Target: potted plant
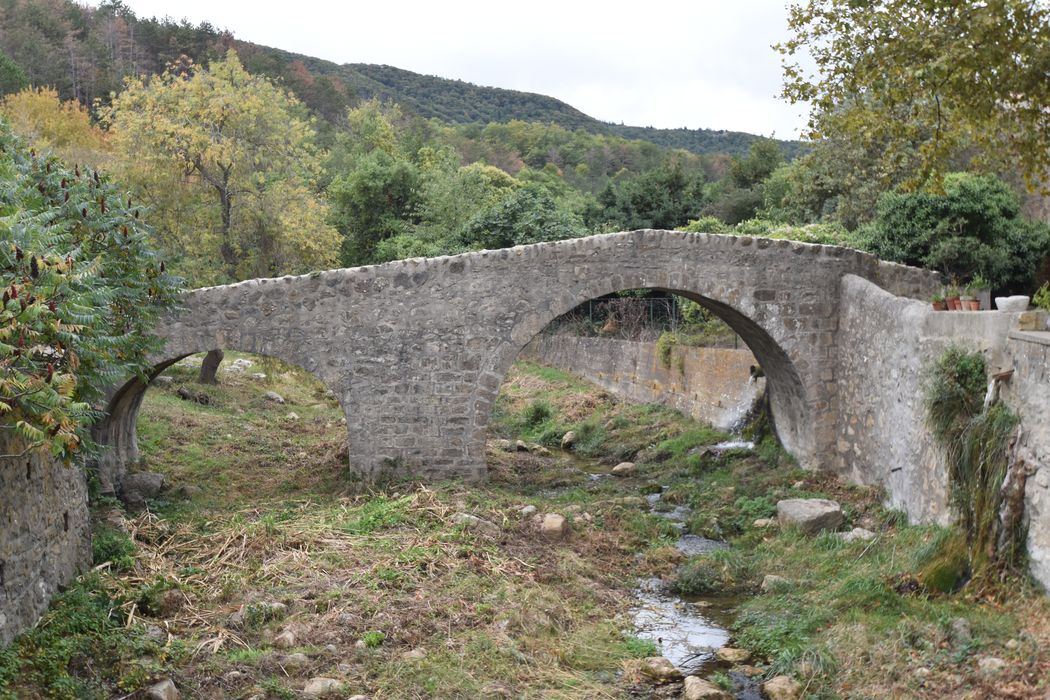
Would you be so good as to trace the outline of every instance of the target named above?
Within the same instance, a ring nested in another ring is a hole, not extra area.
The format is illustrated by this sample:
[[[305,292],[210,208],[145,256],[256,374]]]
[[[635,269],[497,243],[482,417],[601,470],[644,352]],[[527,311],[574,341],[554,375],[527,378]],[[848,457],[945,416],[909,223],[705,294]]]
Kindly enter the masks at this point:
[[[978,301],[980,310],[991,310],[991,283],[981,275],[977,274],[971,281],[970,288]]]
[[[960,291],[957,285],[953,283],[947,289],[945,293],[945,300],[947,304],[948,310],[960,310]]]
[[[1050,282],[1043,284],[1035,293],[1032,298],[1032,303],[1039,309],[1044,312],[1050,312]],[[1047,330],[1050,330],[1050,316],[1048,316],[1046,322]]]
[[[944,292],[934,294],[931,298],[931,303],[934,311],[946,311],[948,307],[946,302]]]
[[[964,290],[960,297],[961,309],[967,311],[976,311],[980,309],[980,303],[976,296],[976,290],[970,285]]]

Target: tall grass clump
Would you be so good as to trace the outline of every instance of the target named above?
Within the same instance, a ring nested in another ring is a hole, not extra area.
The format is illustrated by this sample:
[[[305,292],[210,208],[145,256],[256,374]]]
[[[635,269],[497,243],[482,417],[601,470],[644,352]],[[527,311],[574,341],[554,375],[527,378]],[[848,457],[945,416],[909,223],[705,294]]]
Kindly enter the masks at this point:
[[[926,422],[944,455],[948,474],[950,500],[958,518],[956,535],[947,539],[923,569],[920,577],[927,586],[939,590],[958,587],[968,576],[983,577],[995,567],[1015,566],[1020,552],[1015,535],[1006,547],[997,547],[1002,484],[1008,468],[1010,437],[1019,422],[1017,416],[1004,405],[997,402],[985,407],[983,400],[987,379],[987,369],[983,354],[950,346],[935,362],[926,379],[925,394]],[[956,571],[965,561],[966,573]]]

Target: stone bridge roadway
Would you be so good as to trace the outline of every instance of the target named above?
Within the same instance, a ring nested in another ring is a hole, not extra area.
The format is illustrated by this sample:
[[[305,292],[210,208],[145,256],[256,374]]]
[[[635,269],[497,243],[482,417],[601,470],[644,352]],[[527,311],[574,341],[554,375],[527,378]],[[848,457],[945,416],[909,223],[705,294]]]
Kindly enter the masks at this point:
[[[428,478],[484,476],[486,430],[501,381],[521,349],[552,320],[587,300],[625,289],[648,288],[667,290],[696,301],[722,318],[746,341],[766,373],[776,429],[785,447],[807,468],[830,467],[842,407],[838,405],[836,368],[838,355],[856,350],[839,344],[840,283],[846,274],[862,277],[898,296],[928,297],[940,282],[936,273],[879,261],[870,255],[843,248],[748,237],[642,230],[513,248],[328,271],[303,276],[256,280],[186,292],[180,310],[156,330],[167,341],[164,353],[156,358],[156,373],[185,356],[214,349],[250,352],[274,357],[312,372],[338,397],[347,418],[350,470],[371,478],[387,470]],[[96,439],[106,446],[99,470],[103,488],[111,491],[138,454],[134,429],[145,385],[134,379],[113,392],[107,419],[96,428]]]

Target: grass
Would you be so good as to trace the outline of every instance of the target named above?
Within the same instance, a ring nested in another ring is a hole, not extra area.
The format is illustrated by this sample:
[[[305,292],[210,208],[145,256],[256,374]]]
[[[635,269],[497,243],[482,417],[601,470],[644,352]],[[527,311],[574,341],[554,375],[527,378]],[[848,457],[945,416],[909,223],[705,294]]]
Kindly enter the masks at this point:
[[[631,659],[654,654],[653,644],[629,635],[630,592],[636,576],[661,576],[688,593],[741,596],[733,642],[751,650],[768,673],[787,672],[806,682],[808,697],[989,697],[1005,686],[1018,691],[1009,697],[1043,697],[1050,664],[1048,603],[1022,581],[992,599],[909,591],[907,586],[946,531],[902,525],[900,514],[883,509],[877,492],[797,469],[773,444],[753,452],[712,455],[703,448],[727,437],[665,408],[624,404],[601,390],[557,370],[519,362],[501,392],[492,431],[494,437],[557,445],[568,429],[578,433],[572,450],[509,452],[491,443],[488,481],[484,484],[399,482],[369,489],[345,477],[341,410],[299,371],[267,364],[267,381],[224,372],[220,386],[205,389],[214,400],[207,406],[180,400],[174,390],[192,380],[193,368],[175,367],[175,386],[146,394],[139,441],[151,469],[166,472],[174,488],[145,513],[114,512],[112,503],[99,503],[95,561],[109,564],[60,595],[40,625],[0,654],[0,698],[98,698],[131,696],[158,679],[172,677],[186,698],[297,697],[308,677],[328,675],[373,698],[628,698],[648,691],[625,685],[620,672]],[[753,526],[754,520],[772,515],[777,499],[820,495],[843,502],[850,522],[877,532],[875,541],[850,543]],[[639,507],[641,495],[664,486],[663,502],[693,506],[689,531],[729,539],[731,548],[684,561],[673,545],[678,535],[669,522]],[[568,515],[573,535],[565,542],[545,542],[518,512],[525,505]],[[993,680],[978,673],[975,660],[986,653],[1003,657],[1008,668]],[[464,511],[499,526],[496,536],[466,529],[451,517]],[[625,458],[638,464],[633,477],[589,479]],[[951,622],[961,616],[971,621],[972,639],[960,644],[950,637]],[[788,583],[762,592],[762,578],[774,572]],[[264,391],[275,390],[289,401],[281,407],[261,398]],[[299,668],[285,662],[290,652],[303,652],[309,661]],[[274,647],[280,632],[294,633],[292,649]]]

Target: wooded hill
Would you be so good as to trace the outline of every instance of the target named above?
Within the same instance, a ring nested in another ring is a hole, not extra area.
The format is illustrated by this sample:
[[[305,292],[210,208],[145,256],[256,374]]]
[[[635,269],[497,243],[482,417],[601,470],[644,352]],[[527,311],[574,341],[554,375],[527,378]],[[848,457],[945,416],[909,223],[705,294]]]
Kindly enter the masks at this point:
[[[375,97],[397,103],[409,113],[456,125],[502,123],[517,120],[557,125],[567,129],[639,140],[701,154],[745,155],[757,136],[741,132],[704,129],[662,129],[612,124],[600,121],[555,98],[538,94],[476,85],[459,80],[424,75],[390,66],[355,63],[341,64],[243,41],[207,23],[139,18],[119,0],[103,2],[98,8],[81,6],[70,0],[0,0],[0,50],[9,60],[0,59],[0,92],[18,85],[18,71],[31,85],[53,85],[64,99],[75,98],[88,105],[95,99],[106,100],[111,91],[119,91],[124,76],[160,72],[166,64],[184,55],[199,63],[222,57],[229,48],[235,48],[249,71],[283,81],[302,101],[330,123],[342,119],[347,106]],[[791,159],[802,147],[798,141],[779,141],[786,158]]]

